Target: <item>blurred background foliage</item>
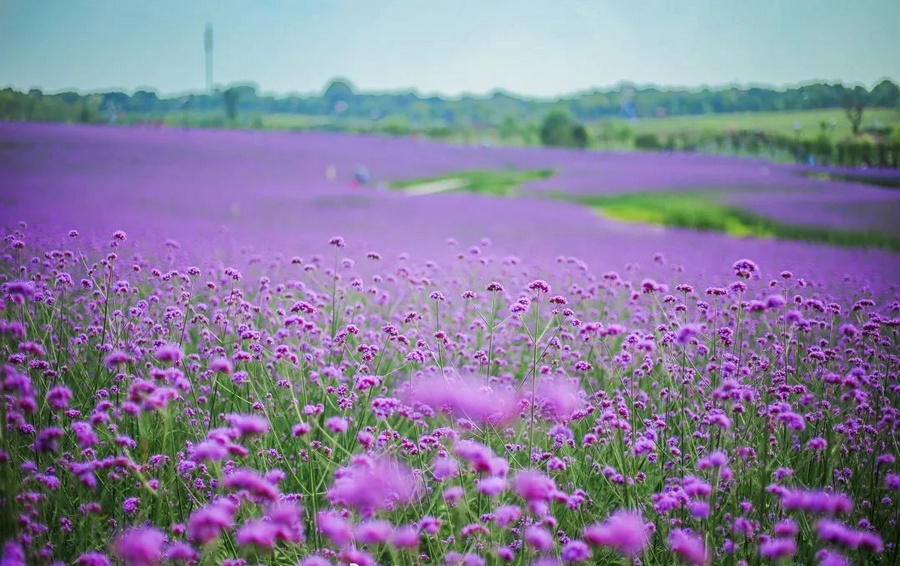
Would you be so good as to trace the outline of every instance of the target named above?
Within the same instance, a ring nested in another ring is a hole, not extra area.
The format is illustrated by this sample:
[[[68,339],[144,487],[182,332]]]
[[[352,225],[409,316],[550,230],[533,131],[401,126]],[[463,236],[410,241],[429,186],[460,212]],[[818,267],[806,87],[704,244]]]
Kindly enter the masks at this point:
[[[254,84],[234,84],[207,94],[162,97],[152,90],[82,94],[74,92],[44,93],[34,88],[26,93],[8,88],[0,91],[0,120],[194,127],[345,131],[424,137],[451,142],[506,145],[538,145],[592,149],[632,149],[648,151],[696,151],[760,156],[775,160],[831,165],[897,167],[900,153],[900,87],[885,79],[869,90],[861,86],[818,83],[783,89],[731,87],[695,90],[661,90],[624,84],[612,90],[587,92],[555,100],[519,97],[498,90],[488,96],[427,97],[412,91],[385,93],[358,92],[347,79],[335,79],[317,96],[275,96],[260,93]]]

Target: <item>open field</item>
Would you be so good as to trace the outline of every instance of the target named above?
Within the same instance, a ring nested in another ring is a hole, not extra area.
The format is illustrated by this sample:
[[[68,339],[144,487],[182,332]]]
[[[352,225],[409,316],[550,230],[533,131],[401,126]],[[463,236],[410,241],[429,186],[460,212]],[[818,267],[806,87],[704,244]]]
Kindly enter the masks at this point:
[[[818,233],[873,231],[890,238],[889,219],[900,207],[898,190],[803,176],[800,168],[723,157],[457,146],[418,140],[320,133],[86,127],[2,123],[0,132],[0,389],[4,427],[0,439],[0,532],[4,562],[151,565],[172,561],[203,564],[491,565],[785,563],[896,564],[900,558],[898,518],[900,396],[900,254],[878,247],[840,247],[791,239],[784,227],[815,226]],[[767,218],[765,238],[652,224],[679,209],[700,215]],[[460,178],[450,189],[409,196],[403,189]],[[594,205],[642,216],[623,223],[594,213]],[[353,173],[364,165],[372,181],[359,187]]]
[[[819,135],[821,131],[820,124],[824,123],[828,126],[826,132],[837,140],[851,135],[850,122],[841,108],[834,109],[774,112],[762,112],[727,114],[713,114],[693,116],[655,117],[641,118],[635,121],[615,120],[610,122],[620,126],[628,124],[637,135],[652,133],[662,136],[675,135],[684,132],[727,132],[731,130],[755,130],[792,136],[796,134],[794,123],[801,125],[800,136],[805,137],[814,137]],[[900,126],[900,110],[875,108],[864,110],[862,127],[877,125],[895,127]]]

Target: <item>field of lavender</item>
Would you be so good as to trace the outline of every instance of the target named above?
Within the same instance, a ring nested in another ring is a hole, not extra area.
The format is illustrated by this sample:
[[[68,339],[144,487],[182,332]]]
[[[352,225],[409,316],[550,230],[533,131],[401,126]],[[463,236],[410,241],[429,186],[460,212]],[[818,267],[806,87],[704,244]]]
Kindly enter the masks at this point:
[[[900,562],[898,516],[900,256],[886,249],[859,249],[622,223],[599,217],[589,208],[548,194],[607,195],[632,192],[713,191],[784,221],[847,229],[895,230],[900,192],[800,176],[793,167],[720,157],[451,146],[414,140],[336,135],[0,124],[0,356],[0,415],[0,533],[3,564],[496,564],[895,564]],[[408,192],[388,188],[388,182],[494,169],[553,170],[550,177],[525,183],[511,198],[455,190]],[[353,179],[361,165],[373,178],[361,187]]]

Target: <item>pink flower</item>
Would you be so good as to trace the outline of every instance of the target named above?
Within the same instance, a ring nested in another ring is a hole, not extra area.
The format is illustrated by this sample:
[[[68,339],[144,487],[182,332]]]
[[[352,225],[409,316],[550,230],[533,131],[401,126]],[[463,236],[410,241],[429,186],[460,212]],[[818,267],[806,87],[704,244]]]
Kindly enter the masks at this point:
[[[220,357],[215,359],[211,361],[209,365],[209,369],[214,372],[229,375],[233,372],[232,366],[229,360]]]
[[[419,540],[419,534],[418,530],[415,526],[407,525],[396,528],[390,538],[390,544],[397,548],[414,549],[418,546]]]
[[[486,477],[488,478],[483,478],[476,481],[477,487],[477,491],[489,497],[495,497],[504,491],[507,487],[507,483],[505,479],[501,477]]]
[[[587,544],[579,540],[573,540],[566,544],[561,551],[561,556],[564,561],[569,562],[583,562],[589,560],[591,557],[592,553]]]
[[[155,352],[155,356],[159,361],[163,362],[176,364],[181,361],[183,354],[180,347],[174,344],[166,344],[159,347]]]
[[[226,420],[237,433],[239,437],[254,435],[263,435],[269,431],[270,425],[267,419],[261,416],[253,415],[232,414],[226,416]]]
[[[553,538],[548,530],[535,526],[531,526],[527,528],[526,527],[524,539],[527,544],[539,552],[549,552],[553,546]]]
[[[281,501],[269,506],[266,512],[266,519],[276,526],[276,539],[283,541],[297,544],[302,543],[305,539],[302,518],[302,509],[299,504],[288,501]]]
[[[247,491],[252,495],[260,498],[273,501],[277,499],[279,494],[278,489],[270,482],[257,472],[246,468],[237,470],[223,479],[223,485],[227,488]]]
[[[187,526],[190,539],[202,544],[206,544],[220,536],[222,530],[229,529],[234,525],[233,521],[235,510],[235,504],[227,499],[220,499],[207,506],[196,510],[189,517]]]
[[[107,556],[99,552],[89,552],[79,556],[75,561],[75,564],[79,566],[111,566],[112,564]],[[23,557],[23,564],[24,562],[24,555]]]
[[[643,519],[640,514],[633,511],[623,510],[617,510],[604,523],[592,525],[585,528],[583,534],[584,539],[595,545],[609,547],[628,557],[633,557],[641,553],[649,543],[649,539]]]
[[[334,505],[342,505],[356,508],[366,516],[377,510],[392,507],[394,503],[407,504],[418,498],[421,492],[421,486],[405,466],[387,457],[359,458],[350,467],[340,469],[335,472],[335,481],[327,493],[328,500]]]
[[[534,401],[542,410],[547,418],[554,420],[567,420],[583,403],[579,396],[580,389],[575,381],[569,379],[559,378],[554,379],[544,378],[537,382]]]
[[[326,424],[328,429],[335,433],[340,433],[345,432],[348,428],[348,423],[346,419],[336,416],[334,416],[327,419]]]
[[[166,538],[163,532],[156,528],[148,527],[134,529],[127,531],[118,538],[114,547],[114,554],[129,566],[153,566],[160,563],[162,559],[162,551]]]
[[[268,548],[272,548],[275,544],[278,531],[278,526],[270,522],[256,519],[250,519],[235,533],[235,539],[238,544],[242,546],[253,545]]]
[[[797,550],[796,543],[793,538],[770,538],[760,544],[759,549],[760,556],[777,561],[794,555]]]
[[[507,424],[517,418],[517,397],[514,391],[497,385],[490,384],[483,377],[472,375],[444,375],[436,372],[414,381],[412,387],[402,392],[402,398],[407,404],[418,403],[430,406],[434,409],[447,412],[457,418],[463,418],[479,423],[489,423],[495,425]]]
[[[350,543],[352,539],[351,524],[338,513],[333,511],[323,511],[318,514],[317,519],[317,529],[336,546],[340,548]]]
[[[513,489],[515,493],[530,503],[535,502],[543,502],[550,501],[557,490],[553,480],[539,472],[532,470],[524,470],[517,473],[513,481]]]
[[[811,490],[809,491],[796,489],[787,491],[782,495],[782,504],[787,511],[800,510],[811,513],[831,515],[848,514],[852,511],[853,503],[851,498],[843,494]]]
[[[437,457],[432,464],[432,473],[437,481],[443,481],[455,477],[459,475],[459,466],[457,461],[450,457]]]
[[[710,563],[712,559],[711,553],[707,549],[703,540],[699,535],[680,529],[675,529],[670,533],[669,540],[669,548],[675,554],[681,557],[690,564],[698,564],[705,565]]]
[[[372,520],[361,523],[356,529],[356,539],[359,543],[368,544],[381,544],[386,542],[390,539],[393,529],[392,524],[386,521],[380,520]]]

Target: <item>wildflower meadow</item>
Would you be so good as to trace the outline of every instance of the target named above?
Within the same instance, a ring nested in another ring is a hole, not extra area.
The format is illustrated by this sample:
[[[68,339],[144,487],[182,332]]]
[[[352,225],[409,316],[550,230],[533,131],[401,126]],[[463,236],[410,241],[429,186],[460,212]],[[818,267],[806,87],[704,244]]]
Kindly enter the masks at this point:
[[[0,162],[7,174],[0,260],[0,527],[3,564],[153,565],[157,564],[448,565],[519,564],[895,564],[900,562],[898,427],[900,300],[896,252],[622,225],[599,218],[576,204],[539,196],[548,190],[588,191],[592,174],[599,185],[625,187],[630,154],[593,165],[582,152],[452,147],[414,141],[338,136],[55,127],[56,145],[41,145],[50,126],[0,126],[17,160]],[[382,157],[368,167],[386,180],[435,176],[458,170],[544,165],[560,171],[513,198],[457,193],[418,196],[326,179],[327,166],[348,172],[362,154]],[[744,170],[749,183],[783,183],[804,193],[817,182],[739,160],[671,156],[677,185],[698,174],[718,179]],[[120,166],[115,177],[98,164],[112,155]],[[636,168],[635,182],[655,186],[646,169]],[[166,154],[171,143],[194,149]]]

